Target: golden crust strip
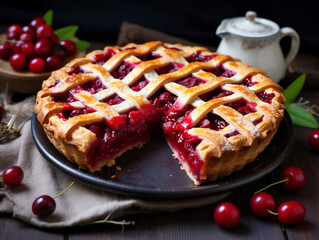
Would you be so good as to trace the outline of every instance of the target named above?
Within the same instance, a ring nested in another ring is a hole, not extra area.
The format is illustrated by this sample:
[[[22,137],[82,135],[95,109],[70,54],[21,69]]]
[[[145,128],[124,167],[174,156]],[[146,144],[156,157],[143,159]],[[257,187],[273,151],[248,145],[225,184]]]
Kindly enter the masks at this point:
[[[108,104],[97,101],[95,97],[87,92],[86,91],[82,91],[78,93],[74,96],[82,102],[87,104],[86,105],[94,109],[102,115],[107,119],[111,119],[114,117],[119,116],[119,114],[109,105]]]
[[[62,124],[60,126],[57,130],[57,136],[60,136],[58,137],[66,140],[66,141],[69,140],[69,137],[72,132],[73,131],[77,128],[85,125],[88,124],[99,121],[103,119],[103,117],[100,113],[96,112],[88,114],[84,115],[86,116],[80,115],[78,115],[69,119],[65,121],[62,121],[61,119]]]
[[[229,107],[222,105],[214,109],[214,113],[215,113],[220,116],[228,123],[234,126],[247,140],[247,145],[250,146],[255,138],[259,136],[260,134],[259,130],[248,120],[241,114],[235,110]]]

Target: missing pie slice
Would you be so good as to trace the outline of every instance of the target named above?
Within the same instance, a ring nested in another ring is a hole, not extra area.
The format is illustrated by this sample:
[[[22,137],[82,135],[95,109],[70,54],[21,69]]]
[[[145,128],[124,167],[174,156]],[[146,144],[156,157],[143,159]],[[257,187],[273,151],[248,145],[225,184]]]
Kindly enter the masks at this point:
[[[266,73],[229,56],[213,52],[201,47],[194,47],[158,42],[148,42],[144,44],[129,44],[123,47],[107,47],[103,50],[96,50],[90,53],[84,58],[75,59],[61,69],[54,72],[48,80],[44,81],[42,90],[38,92],[35,112],[48,137],[55,147],[70,160],[75,162],[82,168],[94,172],[105,166],[112,166],[119,155],[135,146],[140,146],[151,137],[155,129],[161,128],[174,155],[179,161],[183,168],[196,185],[228,175],[240,169],[253,160],[265,149],[276,132],[284,114],[284,100],[281,87],[269,79]]]

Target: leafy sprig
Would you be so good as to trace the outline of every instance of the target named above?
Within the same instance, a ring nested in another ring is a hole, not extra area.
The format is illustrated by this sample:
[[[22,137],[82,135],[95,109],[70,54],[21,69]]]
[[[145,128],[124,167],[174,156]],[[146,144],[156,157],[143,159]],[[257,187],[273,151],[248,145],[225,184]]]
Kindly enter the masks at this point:
[[[78,50],[85,50],[91,46],[92,45],[88,42],[83,40],[74,40],[74,38],[79,27],[76,25],[71,25],[69,26],[63,27],[55,30],[54,32],[58,37],[60,42],[61,41],[66,40],[70,40],[74,42],[75,43]],[[51,26],[53,22],[53,10],[50,10],[46,12],[43,17],[46,22],[46,24]]]
[[[306,75],[305,73],[301,75],[286,88],[283,93],[286,99],[285,107],[291,118],[293,123],[300,126],[304,127],[313,128],[319,128],[318,121],[314,118],[313,114],[316,115],[314,112],[309,111],[309,107],[307,105],[303,104],[301,104],[300,100],[297,104],[292,102],[297,98],[301,91],[304,85],[306,79]]]

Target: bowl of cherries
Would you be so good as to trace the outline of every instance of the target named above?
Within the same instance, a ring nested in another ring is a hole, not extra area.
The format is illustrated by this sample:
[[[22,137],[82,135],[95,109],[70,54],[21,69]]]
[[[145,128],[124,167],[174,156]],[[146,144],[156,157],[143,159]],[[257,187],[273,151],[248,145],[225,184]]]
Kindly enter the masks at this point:
[[[85,54],[85,49],[90,46],[87,42],[78,40],[74,35],[78,26],[70,26],[55,30],[51,27],[52,21],[52,12],[51,10],[43,17],[37,17],[31,20],[28,24],[24,26],[17,24],[12,24],[6,29],[6,33],[0,35],[0,85],[8,87],[10,91],[29,94],[34,93],[41,89],[42,82],[50,76],[51,72],[62,67],[68,62],[74,58],[83,57]]]

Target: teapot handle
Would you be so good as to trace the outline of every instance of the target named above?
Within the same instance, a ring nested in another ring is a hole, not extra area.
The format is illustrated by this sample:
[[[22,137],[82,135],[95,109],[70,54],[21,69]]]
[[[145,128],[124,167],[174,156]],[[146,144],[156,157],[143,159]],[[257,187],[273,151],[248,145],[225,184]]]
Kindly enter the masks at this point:
[[[297,54],[299,49],[300,44],[300,40],[299,36],[295,30],[289,27],[285,27],[280,30],[281,34],[280,39],[286,36],[292,37],[291,38],[291,47],[285,59],[285,64],[286,68],[287,68],[289,64],[293,61]]]

